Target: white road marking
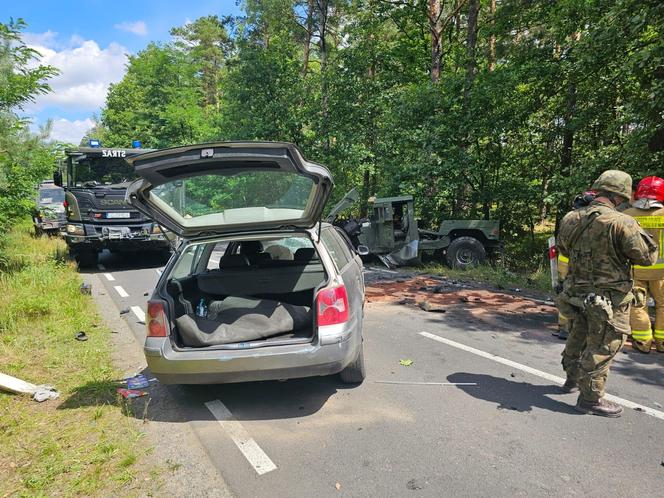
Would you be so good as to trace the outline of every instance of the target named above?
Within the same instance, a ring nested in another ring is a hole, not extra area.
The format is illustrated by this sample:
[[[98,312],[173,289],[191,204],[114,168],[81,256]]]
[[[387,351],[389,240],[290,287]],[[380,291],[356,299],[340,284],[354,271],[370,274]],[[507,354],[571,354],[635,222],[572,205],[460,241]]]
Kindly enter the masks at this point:
[[[258,474],[261,475],[277,469],[277,467],[256,442],[247,432],[241,424],[236,420],[232,414],[220,400],[213,400],[205,403],[206,407],[210,410],[217,420]]]
[[[131,308],[130,308],[132,311],[136,316],[140,322],[144,322],[145,324],[145,313],[140,306],[131,306]]]
[[[501,357],[436,335],[425,332],[420,332],[419,335],[433,340],[465,351],[510,367],[536,376],[547,380],[562,386],[566,379],[536,369]],[[606,394],[605,399],[631,409],[641,412],[659,419],[664,420],[664,412],[612,395]]]
[[[99,270],[104,271],[106,270],[105,266],[103,264],[99,263],[97,266]]]
[[[115,281],[115,278],[109,273],[105,273],[104,275],[107,280],[110,281]]]
[[[122,298],[125,298],[129,296],[129,294],[124,290],[122,286],[114,286],[114,288]]]

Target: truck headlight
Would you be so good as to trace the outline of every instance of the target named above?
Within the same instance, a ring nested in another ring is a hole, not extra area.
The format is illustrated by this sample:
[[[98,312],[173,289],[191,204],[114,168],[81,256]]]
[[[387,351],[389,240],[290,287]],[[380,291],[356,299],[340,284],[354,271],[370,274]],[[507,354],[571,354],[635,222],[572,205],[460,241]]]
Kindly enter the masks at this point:
[[[67,233],[73,235],[78,235],[82,236],[85,235],[84,227],[82,225],[68,224],[67,225]]]

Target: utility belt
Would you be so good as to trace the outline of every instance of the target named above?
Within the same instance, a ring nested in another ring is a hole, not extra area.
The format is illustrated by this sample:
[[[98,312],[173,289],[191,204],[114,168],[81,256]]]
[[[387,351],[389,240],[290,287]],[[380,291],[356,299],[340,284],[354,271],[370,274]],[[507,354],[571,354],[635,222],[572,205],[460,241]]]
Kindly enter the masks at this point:
[[[580,292],[572,294],[566,289],[556,297],[556,304],[560,312],[564,315],[570,317],[578,313],[584,313],[591,317],[602,321],[611,320],[615,311],[622,310],[628,305],[643,306],[646,302],[646,296],[642,288],[637,288],[632,291],[626,293],[617,291],[590,291],[587,293]]]

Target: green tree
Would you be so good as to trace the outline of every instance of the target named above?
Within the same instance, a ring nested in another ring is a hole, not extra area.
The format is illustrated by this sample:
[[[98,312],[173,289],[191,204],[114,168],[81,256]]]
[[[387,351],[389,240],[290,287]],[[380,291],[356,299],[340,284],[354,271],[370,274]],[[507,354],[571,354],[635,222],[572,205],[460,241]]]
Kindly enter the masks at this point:
[[[21,38],[21,31],[27,26],[21,18],[6,24],[0,23],[0,229],[4,230],[10,224],[29,213],[34,206],[35,200],[35,188],[38,182],[51,175],[55,164],[54,157],[49,147],[44,143],[50,132],[50,124],[43,128],[38,136],[29,132],[27,122],[16,114],[26,103],[34,101],[37,96],[50,91],[47,79],[57,74],[56,68],[38,64],[40,55],[34,50],[27,47]]]

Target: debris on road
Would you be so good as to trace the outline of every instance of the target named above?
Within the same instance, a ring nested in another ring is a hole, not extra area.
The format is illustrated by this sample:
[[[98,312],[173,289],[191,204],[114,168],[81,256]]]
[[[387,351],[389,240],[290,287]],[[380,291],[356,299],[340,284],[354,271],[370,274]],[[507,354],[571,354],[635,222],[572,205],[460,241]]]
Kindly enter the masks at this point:
[[[6,391],[18,394],[31,394],[36,402],[42,402],[49,399],[57,399],[60,395],[53,386],[47,385],[36,385],[22,380],[15,377],[0,373],[0,389]]]
[[[528,297],[522,294],[514,295],[489,288],[485,285],[477,282],[464,282],[431,275],[412,275],[405,282],[400,274],[377,278],[372,271],[366,277],[366,300],[371,303],[390,303],[417,307],[427,312],[445,313],[453,319],[461,313],[464,320],[471,322],[474,327],[491,330],[523,328],[528,335],[550,334],[557,329],[556,316],[556,309],[552,302]],[[537,323],[537,329],[532,325]]]
[[[86,295],[91,295],[92,293],[92,285],[90,284],[81,283],[80,290],[81,294]]]
[[[126,314],[130,312],[130,308],[127,307],[120,310],[119,314],[122,315]]]
[[[410,359],[400,359],[399,363],[403,366],[409,366],[413,365],[414,361]]]
[[[88,338],[87,334],[83,331],[79,331],[75,336],[75,339],[82,342],[88,340]]]
[[[338,481],[336,484],[335,482],[335,486],[336,490],[340,490],[342,486],[341,485]]]
[[[140,397],[145,396],[149,393],[141,390],[121,388],[117,388],[117,392],[126,399],[131,399]]]
[[[149,387],[149,382],[147,378],[142,374],[138,374],[132,377],[125,379],[128,389],[140,389],[144,388]]]
[[[424,311],[428,312],[441,313],[445,313],[447,310],[439,306],[430,305],[432,304],[427,300],[418,303],[418,306]]]
[[[422,487],[418,482],[416,479],[412,479],[408,481],[406,485],[406,488],[410,490],[420,490],[423,488]]]

